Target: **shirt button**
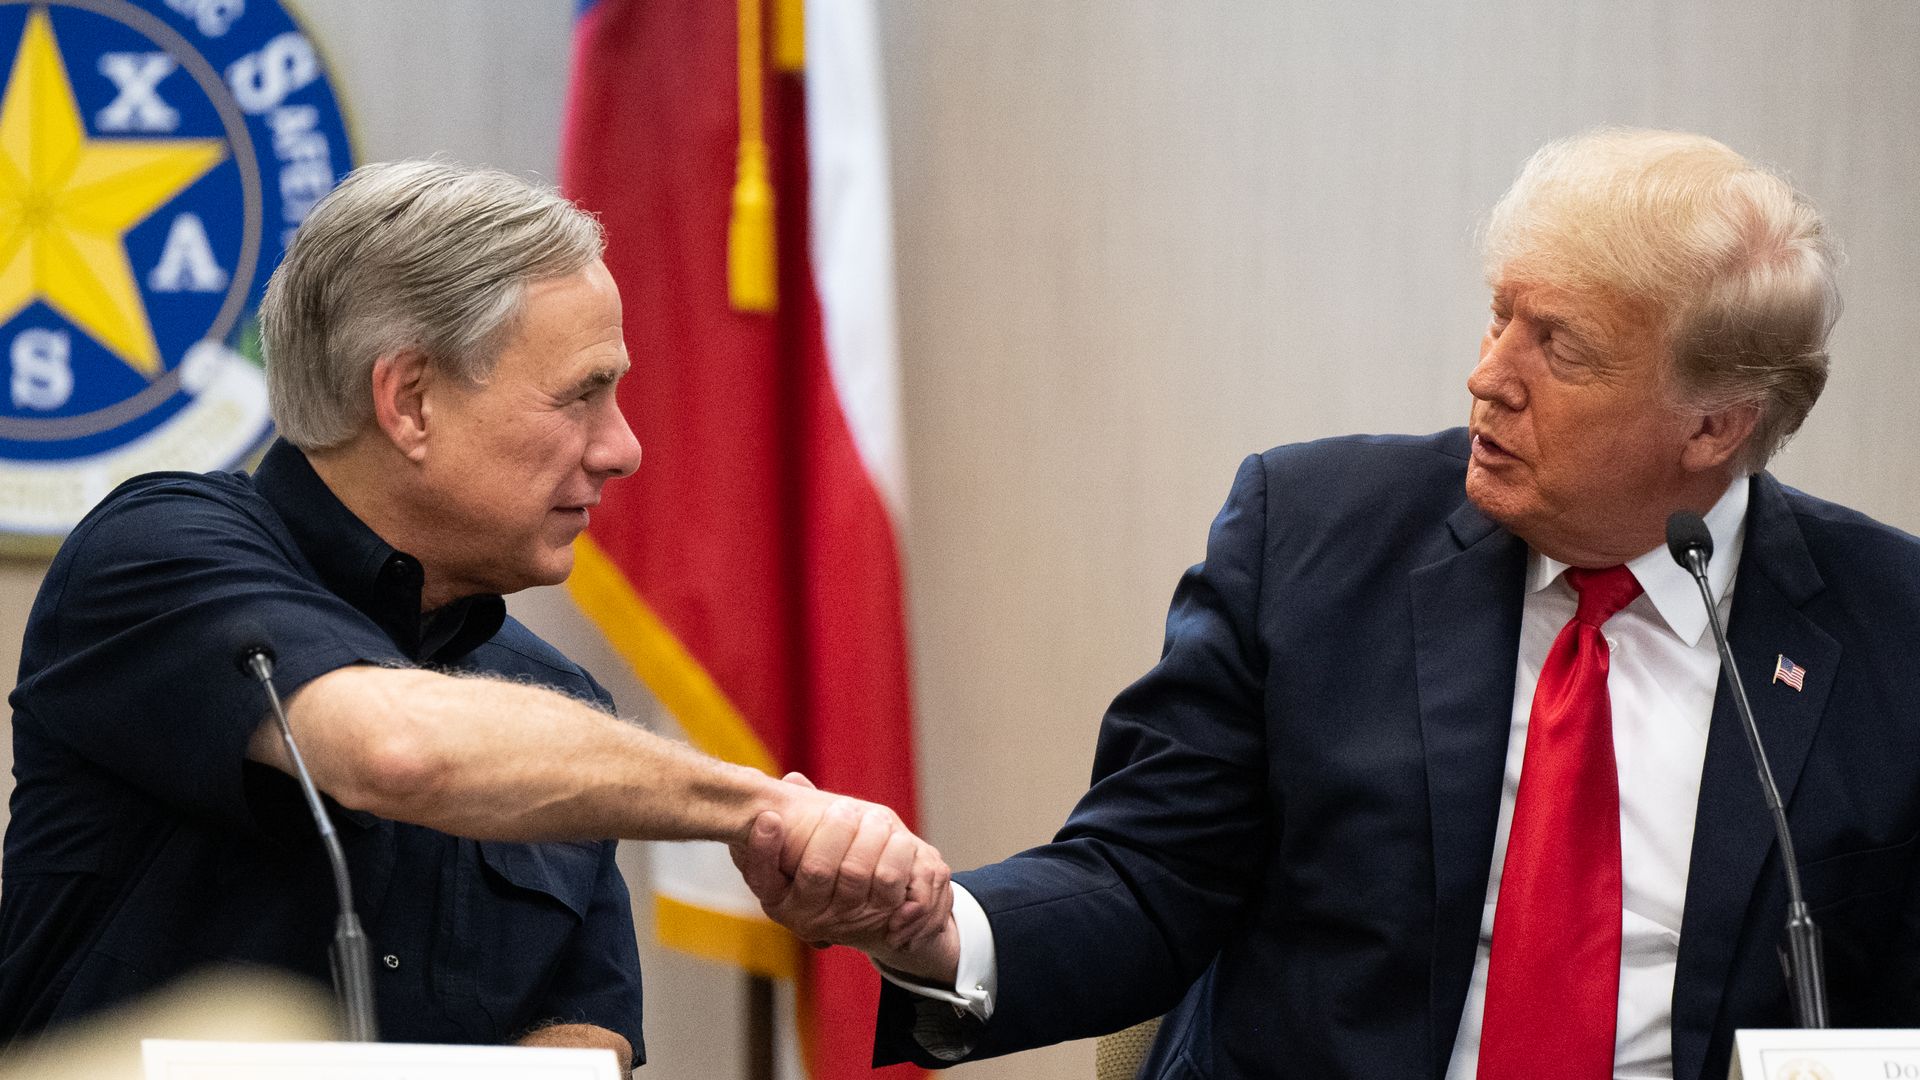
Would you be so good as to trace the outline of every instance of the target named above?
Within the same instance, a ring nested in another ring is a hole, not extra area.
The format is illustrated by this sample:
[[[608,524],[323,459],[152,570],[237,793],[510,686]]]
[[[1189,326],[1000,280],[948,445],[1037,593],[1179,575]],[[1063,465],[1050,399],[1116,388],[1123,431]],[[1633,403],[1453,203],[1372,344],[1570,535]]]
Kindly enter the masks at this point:
[[[400,960],[398,956],[393,954],[388,954],[383,957],[383,961],[386,967],[390,969],[398,969],[400,966]]]

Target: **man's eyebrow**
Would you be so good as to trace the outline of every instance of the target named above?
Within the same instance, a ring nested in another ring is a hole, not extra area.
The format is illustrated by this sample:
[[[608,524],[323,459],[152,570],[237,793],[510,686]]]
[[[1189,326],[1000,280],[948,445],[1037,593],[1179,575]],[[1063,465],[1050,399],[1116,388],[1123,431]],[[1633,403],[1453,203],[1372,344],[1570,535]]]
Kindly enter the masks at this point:
[[[582,395],[615,385],[628,369],[626,365],[614,366],[609,365],[591,370],[568,389],[567,397]]]
[[[1596,345],[1606,340],[1606,328],[1602,321],[1564,309],[1548,306],[1543,308],[1535,308],[1531,313],[1534,320],[1544,324],[1556,333],[1564,333],[1583,343]]]
[[[1546,322],[1556,330],[1566,333],[1581,343],[1597,345],[1605,340],[1605,330],[1603,325],[1596,320],[1588,319],[1562,313],[1553,313],[1542,316],[1542,321]]]
[[[1534,298],[1529,304],[1528,316],[1537,322],[1544,324],[1552,331],[1569,335],[1584,343],[1597,345],[1606,339],[1607,327],[1601,320],[1553,305],[1550,301],[1544,304]],[[1491,288],[1491,306],[1498,311],[1511,311],[1516,303],[1516,293],[1512,288]]]

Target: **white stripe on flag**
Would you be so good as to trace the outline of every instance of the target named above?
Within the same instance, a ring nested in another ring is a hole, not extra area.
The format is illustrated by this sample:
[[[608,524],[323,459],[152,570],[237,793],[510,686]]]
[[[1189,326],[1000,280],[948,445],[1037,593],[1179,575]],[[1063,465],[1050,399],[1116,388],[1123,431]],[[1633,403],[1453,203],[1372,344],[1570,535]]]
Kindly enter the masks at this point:
[[[695,907],[726,914],[759,919],[765,918],[759,905],[745,885],[731,860],[726,845],[716,842],[696,841],[692,842],[656,842],[648,845],[654,891]]]
[[[872,0],[808,0],[805,6],[806,80],[812,268],[821,304],[829,365],[842,409],[864,463],[898,527],[901,522],[905,496],[898,382],[899,368],[889,173],[875,9]]]

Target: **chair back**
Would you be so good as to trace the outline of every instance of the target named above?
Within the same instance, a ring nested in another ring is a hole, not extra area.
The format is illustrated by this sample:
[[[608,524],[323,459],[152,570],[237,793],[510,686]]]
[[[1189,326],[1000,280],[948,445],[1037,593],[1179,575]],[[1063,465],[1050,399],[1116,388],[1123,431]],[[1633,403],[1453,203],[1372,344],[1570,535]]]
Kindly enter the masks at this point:
[[[1162,1018],[1157,1017],[1099,1038],[1096,1042],[1095,1057],[1096,1080],[1136,1080],[1141,1066],[1148,1054],[1159,1031]]]

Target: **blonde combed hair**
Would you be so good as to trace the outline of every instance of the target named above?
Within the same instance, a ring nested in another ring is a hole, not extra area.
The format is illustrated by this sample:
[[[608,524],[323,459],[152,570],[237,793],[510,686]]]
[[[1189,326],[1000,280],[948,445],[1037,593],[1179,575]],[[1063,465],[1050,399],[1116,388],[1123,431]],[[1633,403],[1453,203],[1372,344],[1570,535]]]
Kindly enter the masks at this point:
[[[1665,335],[1682,407],[1708,412],[1743,406],[1755,407],[1759,419],[1737,465],[1757,471],[1799,427],[1824,388],[1829,368],[1827,337],[1840,312],[1837,245],[1812,203],[1783,179],[1704,135],[1609,128],[1550,143],[1535,153],[1492,212],[1484,234],[1483,258],[1490,280],[1541,284],[1594,294],[1654,317]]]
[[[555,192],[499,170],[466,166],[438,159],[369,164],[352,172],[308,215],[269,282],[260,310],[270,409],[283,437],[304,450],[326,449],[350,440],[372,420],[371,372],[378,357],[417,348],[437,367],[475,385],[486,380],[518,321],[527,284],[580,271],[602,255],[605,240],[598,221]]]

